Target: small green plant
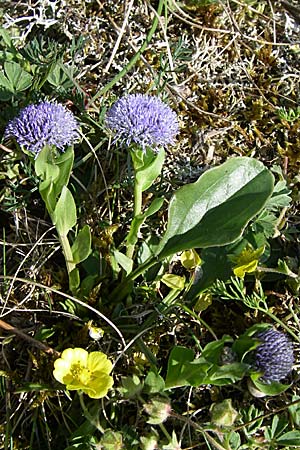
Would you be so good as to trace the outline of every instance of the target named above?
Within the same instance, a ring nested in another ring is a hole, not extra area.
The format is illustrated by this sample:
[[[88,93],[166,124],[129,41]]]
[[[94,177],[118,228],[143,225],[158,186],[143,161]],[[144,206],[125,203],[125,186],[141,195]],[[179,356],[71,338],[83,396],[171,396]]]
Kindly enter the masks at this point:
[[[292,123],[299,119],[300,117],[300,108],[298,105],[296,108],[292,108],[286,109],[286,107],[280,107],[278,110],[278,115],[280,119],[288,122]]]

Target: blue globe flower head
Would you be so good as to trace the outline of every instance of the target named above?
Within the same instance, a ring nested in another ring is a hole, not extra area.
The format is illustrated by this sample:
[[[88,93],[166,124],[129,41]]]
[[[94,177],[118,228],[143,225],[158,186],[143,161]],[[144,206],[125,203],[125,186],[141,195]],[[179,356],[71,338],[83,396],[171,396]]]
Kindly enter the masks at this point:
[[[174,144],[174,140],[179,128],[177,114],[167,105],[155,96],[140,94],[132,94],[121,98],[111,107],[107,113],[105,123],[108,128],[114,132],[115,136],[114,141],[119,141],[127,146],[134,144],[138,145],[144,150],[149,147],[155,150],[159,147],[163,147],[169,144]]]
[[[256,348],[255,365],[258,370],[263,372],[261,379],[266,382],[278,382],[287,376],[291,372],[294,362],[294,350],[293,343],[289,340],[285,334],[273,329],[268,329],[255,334],[255,338],[261,339],[261,344]]]
[[[32,104],[22,109],[17,117],[9,122],[5,130],[4,138],[14,138],[21,147],[37,155],[42,149],[46,145],[54,146],[63,151],[67,145],[71,145],[77,141],[79,137],[79,125],[71,111],[65,108],[61,103],[42,102],[38,104]]]

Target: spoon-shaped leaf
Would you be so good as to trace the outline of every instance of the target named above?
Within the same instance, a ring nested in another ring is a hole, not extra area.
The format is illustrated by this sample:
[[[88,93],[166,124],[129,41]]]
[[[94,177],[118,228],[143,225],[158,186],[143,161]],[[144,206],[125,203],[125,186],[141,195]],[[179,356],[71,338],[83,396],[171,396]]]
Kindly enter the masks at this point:
[[[272,193],[274,186],[274,178],[270,171],[260,162],[254,159],[246,157],[237,157],[230,159],[219,167],[213,168],[204,173],[196,182],[182,187],[173,196],[170,203],[167,229],[158,247],[156,254],[160,259],[180,251],[195,247],[204,248],[215,246],[222,246],[233,242],[240,237],[245,227],[254,216],[259,213]]]

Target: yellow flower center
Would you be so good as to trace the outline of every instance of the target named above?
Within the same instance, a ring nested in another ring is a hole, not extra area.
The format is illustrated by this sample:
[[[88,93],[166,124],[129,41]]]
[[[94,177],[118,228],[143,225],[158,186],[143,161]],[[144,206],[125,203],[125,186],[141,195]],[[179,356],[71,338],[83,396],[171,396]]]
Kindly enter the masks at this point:
[[[78,381],[80,384],[87,385],[89,382],[91,378],[91,375],[90,370],[80,364],[80,362],[73,364],[72,365],[70,369],[71,374],[74,380]]]

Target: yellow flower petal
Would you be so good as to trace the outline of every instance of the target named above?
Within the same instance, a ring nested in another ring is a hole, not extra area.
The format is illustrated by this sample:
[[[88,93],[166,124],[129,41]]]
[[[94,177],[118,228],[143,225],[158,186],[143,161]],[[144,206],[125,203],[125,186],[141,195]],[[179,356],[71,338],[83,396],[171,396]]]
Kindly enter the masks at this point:
[[[113,379],[110,375],[102,374],[89,383],[90,384],[83,389],[82,389],[84,393],[86,393],[91,398],[98,399],[103,397],[107,394],[109,389],[113,386]]]
[[[88,356],[89,355],[87,351],[81,348],[71,348],[64,350],[61,355],[61,358],[65,360],[70,362],[71,364],[80,363],[80,365],[85,366],[86,368],[87,364]]]
[[[111,372],[112,368],[112,364],[104,353],[100,352],[91,352],[88,357],[87,367],[92,373],[95,372],[102,372],[108,374]]]
[[[246,273],[250,273],[255,271],[257,267],[258,263],[258,259],[254,261],[250,262],[247,264],[242,265],[235,268],[234,269],[233,271],[235,275],[241,278],[243,278],[244,277]]]
[[[54,362],[54,370],[53,374],[56,380],[62,383],[63,384],[65,384],[64,380],[65,376],[69,374],[70,372],[70,367],[71,367],[70,363],[60,358]]]

